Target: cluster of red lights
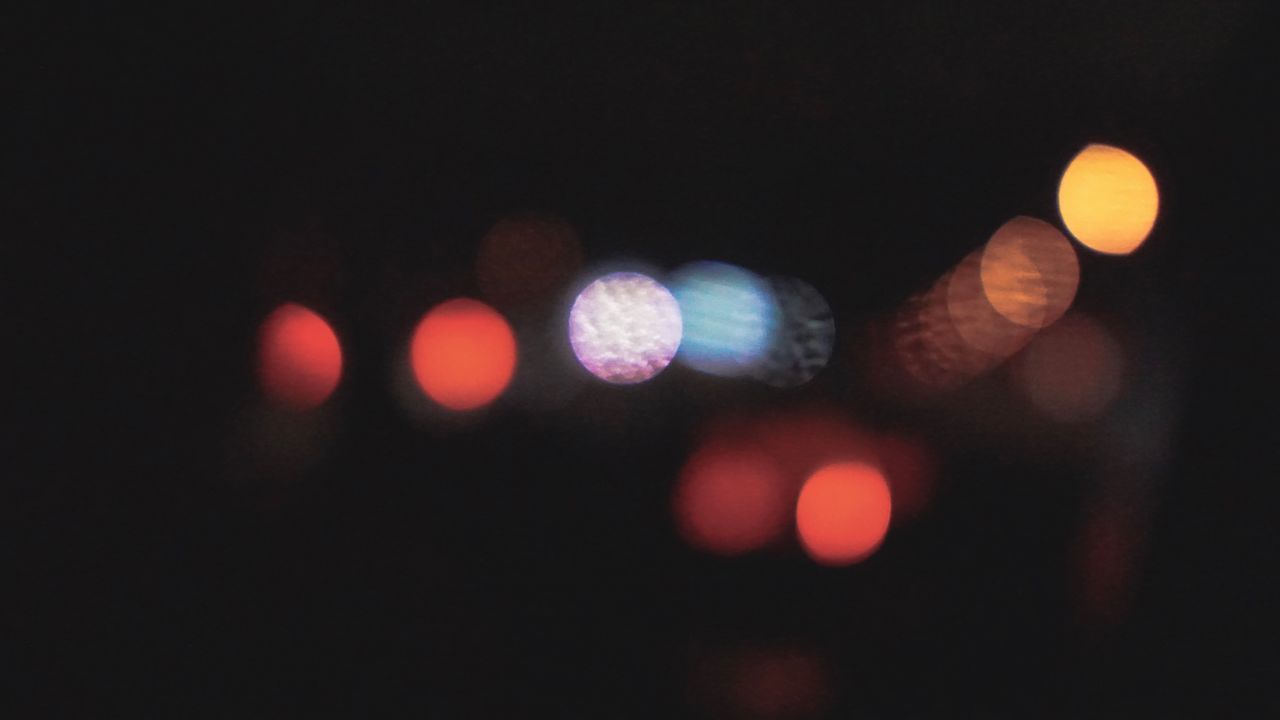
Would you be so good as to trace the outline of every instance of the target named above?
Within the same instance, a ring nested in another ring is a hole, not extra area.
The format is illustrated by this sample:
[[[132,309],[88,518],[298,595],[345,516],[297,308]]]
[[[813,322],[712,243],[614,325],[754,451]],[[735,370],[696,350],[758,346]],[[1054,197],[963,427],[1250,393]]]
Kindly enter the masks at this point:
[[[919,513],[927,503],[933,486],[933,462],[923,444],[903,436],[869,432],[834,412],[809,410],[720,422],[709,433],[684,466],[673,494],[673,510],[680,534],[691,546],[712,554],[734,556],[776,546],[793,530],[806,554],[821,565],[846,565],[862,561],[879,549],[892,521],[908,519]]]
[[[441,303],[424,316],[411,337],[410,361],[415,379],[424,393],[438,404],[451,410],[466,411],[483,407],[498,397],[511,381],[516,365],[516,339],[507,320],[490,306],[475,300],[460,298]],[[338,337],[331,324],[316,312],[291,302],[276,309],[263,323],[260,336],[259,377],[265,394],[280,404],[298,410],[308,410],[323,404],[337,387],[342,373],[343,356]]]

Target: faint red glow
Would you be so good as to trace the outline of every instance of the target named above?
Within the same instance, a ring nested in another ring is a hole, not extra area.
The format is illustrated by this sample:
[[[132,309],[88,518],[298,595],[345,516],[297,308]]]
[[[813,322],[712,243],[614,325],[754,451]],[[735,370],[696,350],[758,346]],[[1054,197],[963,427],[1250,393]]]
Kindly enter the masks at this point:
[[[796,508],[797,529],[802,545],[811,558],[820,564],[837,566],[855,563],[865,559],[878,549],[888,530],[892,505],[889,487],[880,471],[871,465],[859,462],[848,462],[825,466],[810,476],[802,488]]]
[[[830,463],[871,458],[875,452],[875,440],[872,435],[834,410],[813,408],[765,414],[751,422],[750,435],[755,445],[768,452],[784,470],[797,492],[802,481],[815,469]]]
[[[1071,314],[1040,334],[1021,357],[1016,376],[1022,389],[1039,410],[1053,419],[1065,422],[1085,420],[1095,417],[1104,411],[1119,392],[1123,360],[1119,344],[1101,324],[1081,314]]]
[[[768,455],[746,447],[713,446],[698,451],[686,464],[675,492],[674,511],[681,533],[691,545],[715,554],[735,555],[761,548],[776,540],[786,532],[791,494],[781,470]]]
[[[258,375],[264,394],[282,405],[301,410],[313,408],[321,404],[332,394],[340,379],[342,368],[342,353],[336,334],[325,319],[313,311],[298,304],[288,303],[276,308],[261,324],[259,336]]]
[[[502,308],[513,310],[554,297],[578,271],[582,263],[582,252],[577,233],[570,224],[561,219],[548,215],[525,214],[505,218],[497,222],[482,238],[476,264],[477,281],[485,295]]]
[[[475,300],[458,298],[439,305],[426,314],[417,327],[411,342],[410,357],[415,379],[428,397],[448,409],[461,411],[476,409],[492,402],[506,389],[514,373],[516,361],[516,342],[511,327],[501,315],[485,304]]]
[[[713,716],[745,720],[796,720],[819,717],[829,708],[833,693],[830,671],[823,657],[808,649],[790,644],[746,648],[728,652],[722,651],[699,660],[694,669],[693,684],[699,700]]]
[[[1135,528],[1115,510],[1101,509],[1089,517],[1077,542],[1075,553],[1079,610],[1090,619],[1109,622],[1117,620],[1125,612],[1130,597],[1134,560],[1139,539]]]
[[[931,502],[935,486],[937,469],[936,460],[929,448],[922,442],[904,435],[882,435],[877,442],[877,455],[890,489],[892,501],[892,520],[896,522],[903,519],[911,519],[921,514]]]
[[[788,649],[744,653],[737,660],[731,690],[734,705],[745,718],[786,718],[811,717],[823,710],[829,692],[826,668],[817,656]]]

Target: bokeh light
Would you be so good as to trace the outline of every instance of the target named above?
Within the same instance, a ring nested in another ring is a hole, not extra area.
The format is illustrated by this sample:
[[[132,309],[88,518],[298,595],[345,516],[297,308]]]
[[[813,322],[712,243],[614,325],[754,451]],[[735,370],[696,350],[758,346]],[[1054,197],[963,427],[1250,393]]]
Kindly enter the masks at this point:
[[[982,269],[984,253],[979,251],[968,255],[950,275],[946,291],[946,302],[949,319],[958,334],[973,352],[985,356],[975,363],[975,370],[983,372],[1019,351],[1030,339],[1035,330],[1014,322],[996,309],[988,297],[983,284]],[[1043,317],[1043,303],[1038,303],[1038,316]]]
[[[810,476],[802,488],[796,507],[797,531],[803,547],[810,557],[819,564],[835,566],[852,564],[868,558],[879,547],[888,530],[892,505],[889,487],[883,475],[877,468],[863,462],[845,462],[825,466]]]
[[[482,238],[476,262],[477,281],[486,298],[505,310],[514,312],[536,306],[557,295],[560,290],[578,271],[582,263],[582,252],[577,233],[569,223],[552,215],[521,214],[499,220]]]
[[[873,458],[876,452],[876,439],[871,433],[850,420],[839,410],[821,407],[804,407],[766,413],[752,419],[747,428],[738,431],[737,437],[747,439],[755,446],[769,453],[784,471],[792,483],[793,499],[804,481],[814,470],[828,464]]]
[[[688,544],[703,551],[725,555],[736,555],[769,546],[787,534],[794,519],[795,503],[804,481],[816,469],[839,462],[874,462],[878,457],[878,438],[833,408],[803,407],[758,414],[721,416],[702,429],[700,443],[684,467],[674,489],[672,505],[677,527]]]
[[[762,548],[781,537],[787,531],[792,492],[779,466],[767,454],[745,446],[713,445],[702,448],[693,455],[683,469],[673,497],[674,514],[681,534],[690,545],[713,554],[735,555]]]
[[[1154,177],[1142,161],[1123,149],[1101,144],[1090,144],[1070,162],[1061,179],[1058,194],[1059,211],[1069,232],[1085,246],[1105,254],[1123,255],[1133,252],[1146,240],[1153,227],[1158,213],[1159,195]]]
[[[876,454],[890,488],[892,503],[892,521],[909,520],[919,516],[927,509],[932,500],[937,480],[937,460],[930,448],[923,442],[908,435],[894,433],[881,435],[877,440]]]
[[[1119,392],[1123,367],[1123,354],[1119,344],[1107,329],[1095,320],[1078,313],[1072,313],[1036,337],[1020,358],[1015,375],[1018,383],[1037,409],[1049,417],[1062,422],[1082,421],[1096,417],[1103,412]]]
[[[978,277],[978,257],[975,253],[938,280],[928,291],[908,298],[895,316],[891,330],[892,358],[905,373],[903,389],[938,391],[950,389],[998,364],[1006,354],[1017,350],[1029,331],[1008,321],[998,314],[984,298]]]
[[[927,291],[907,299],[894,318],[889,343],[898,364],[921,390],[940,390],[953,387],[997,366],[1024,348],[1037,331],[1052,324],[1072,305],[1079,283],[1079,263],[1069,241],[1052,226],[1034,218],[1019,216],[1003,224],[982,248],[966,256]]]
[[[597,279],[585,288],[576,298],[569,315],[569,338],[576,358],[593,375],[611,383],[628,384],[645,381],[665,369],[681,344],[683,326],[680,307],[670,291],[649,276],[632,272],[616,272]]]
[[[259,336],[258,377],[264,394],[272,400],[288,407],[301,410],[313,408],[323,403],[334,391],[340,379],[343,359],[337,336],[328,322],[316,312],[297,304],[287,303],[274,310],[261,324]]]
[[[807,720],[824,716],[834,700],[835,690],[828,661],[813,649],[797,642],[770,642],[700,653],[691,667],[692,696],[709,717],[737,720]]]
[[[440,304],[427,313],[416,328],[410,344],[410,358],[415,379],[427,396],[445,408],[461,411],[477,409],[492,402],[505,390],[513,375],[517,358],[517,346],[511,327],[499,313],[484,303],[466,298],[458,298]]]
[[[670,278],[671,288],[679,304],[684,324],[684,338],[678,355],[681,362],[699,371],[722,376],[737,376],[752,372],[768,350],[779,320],[779,309],[769,285],[762,279],[742,268],[720,262],[695,262],[679,268]]]
[[[835,325],[830,306],[817,290],[804,281],[794,278],[770,278],[769,283],[779,311],[778,323],[766,352],[757,366],[755,376],[766,383],[778,387],[793,387],[807,382],[819,373],[829,362],[835,342]]]
[[[1085,515],[1085,523],[1074,543],[1073,550],[1076,580],[1076,602],[1079,610],[1087,619],[1097,622],[1114,622],[1124,614],[1132,599],[1135,572],[1142,541],[1136,518],[1109,503],[1096,503]]]
[[[980,280],[985,297],[996,311],[1009,320],[1023,327],[1038,329],[1051,325],[1071,306],[1079,284],[1079,264],[1074,250],[1065,236],[1050,224],[1034,218],[1019,215],[1001,226],[986,244],[982,252],[980,267]]]
[[[906,299],[892,318],[889,329],[888,352],[884,359],[885,364],[902,371],[901,375],[885,375],[895,380],[907,381],[892,383],[896,389],[933,391],[952,387],[981,368],[974,365],[986,364],[987,356],[973,351],[956,330],[950,319],[945,296],[949,274],[929,289]],[[890,368],[885,367],[877,369],[886,373]]]

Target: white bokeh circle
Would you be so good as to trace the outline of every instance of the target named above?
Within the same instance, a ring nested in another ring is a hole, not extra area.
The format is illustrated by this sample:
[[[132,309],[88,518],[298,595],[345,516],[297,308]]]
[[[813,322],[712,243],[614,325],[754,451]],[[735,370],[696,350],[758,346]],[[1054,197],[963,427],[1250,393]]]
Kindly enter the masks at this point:
[[[615,272],[596,279],[577,295],[569,314],[569,338],[574,354],[585,369],[605,381],[618,384],[632,384],[648,380],[668,366],[679,347],[683,330],[680,308],[672,293],[660,283],[643,274],[631,272]]]

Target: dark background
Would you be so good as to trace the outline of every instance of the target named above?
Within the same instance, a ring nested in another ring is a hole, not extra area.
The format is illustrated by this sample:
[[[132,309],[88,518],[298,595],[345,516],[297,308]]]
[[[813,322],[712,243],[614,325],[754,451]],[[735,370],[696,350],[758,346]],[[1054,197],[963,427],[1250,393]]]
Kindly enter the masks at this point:
[[[300,2],[252,9],[7,11],[6,188],[5,256],[13,418],[0,514],[4,698],[29,715],[175,717],[416,716],[420,717],[706,717],[690,679],[707,653],[793,643],[822,658],[831,680],[827,717],[1009,717],[1260,716],[1279,679],[1268,585],[1276,550],[1263,491],[1275,474],[1253,458],[1273,440],[1273,422],[1254,423],[1270,381],[1271,171],[1260,159],[1273,127],[1262,113],[1274,83],[1266,18],[1254,5],[1181,1],[1165,3],[1012,3],[979,11],[944,3],[804,7],[789,3],[658,4],[624,11],[604,2],[558,12],[527,6],[314,9]],[[471,272],[478,240],[497,218],[525,209],[557,213],[578,228],[589,264],[632,256],[665,268],[707,257],[809,279],[832,303],[840,332],[835,361],[811,386],[780,393],[673,369],[635,390],[593,389],[548,417],[503,401],[470,426],[412,423],[389,390],[388,368],[415,319],[436,301],[477,292]],[[1073,602],[1072,546],[1106,475],[1100,468],[1118,422],[1012,434],[978,388],[938,406],[899,406],[879,396],[859,368],[862,332],[1020,213],[1056,221],[1055,188],[1063,166],[1087,142],[1115,143],[1145,159],[1161,186],[1162,213],[1149,243],[1127,259],[1082,254],[1081,308],[1112,319],[1135,349],[1128,407],[1159,406],[1155,460],[1133,460],[1142,548],[1123,613],[1105,621],[1083,616]],[[911,431],[936,449],[943,469],[932,508],[863,564],[841,571],[815,567],[794,546],[736,560],[702,557],[679,542],[666,503],[700,424],[721,414],[817,405],[837,408],[870,427]],[[243,433],[262,413],[251,367],[258,321],[282,300],[305,301],[331,318],[347,350],[344,380],[323,417],[323,460],[282,475],[244,460]]]

